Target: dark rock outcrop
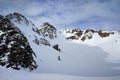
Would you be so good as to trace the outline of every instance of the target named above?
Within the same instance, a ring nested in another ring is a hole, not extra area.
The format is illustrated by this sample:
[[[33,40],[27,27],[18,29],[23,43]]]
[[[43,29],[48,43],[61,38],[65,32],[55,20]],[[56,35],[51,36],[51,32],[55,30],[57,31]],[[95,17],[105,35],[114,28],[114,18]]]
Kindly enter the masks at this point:
[[[106,37],[110,36],[110,34],[114,34],[114,32],[103,32],[100,30],[99,32],[98,30],[98,35],[103,38]]]
[[[14,69],[18,70],[22,68],[26,68],[24,69],[28,68],[30,70],[36,69],[37,67],[37,65],[35,61],[33,56],[36,56],[32,49],[31,48],[26,37],[24,36],[18,28],[14,26],[15,25],[11,23],[8,16],[4,17],[5,16],[0,16],[0,65],[2,66],[6,66],[8,68],[10,67]],[[15,12],[16,17],[18,17],[19,18],[16,13]],[[12,16],[11,17],[12,19]]]
[[[53,48],[60,52],[62,50],[60,49],[58,44],[57,44],[53,46]]]
[[[53,39],[57,37],[57,33],[56,35],[57,31],[57,29],[52,25],[47,22],[43,24],[43,25],[38,28],[39,32],[42,36],[47,37],[51,39]]]

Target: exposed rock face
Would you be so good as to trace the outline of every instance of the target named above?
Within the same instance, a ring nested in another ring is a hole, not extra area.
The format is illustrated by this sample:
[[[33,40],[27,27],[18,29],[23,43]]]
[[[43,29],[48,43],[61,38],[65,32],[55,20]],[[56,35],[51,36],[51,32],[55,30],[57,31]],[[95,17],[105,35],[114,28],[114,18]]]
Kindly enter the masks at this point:
[[[82,41],[85,41],[87,39],[92,39],[93,35],[95,32],[95,31],[91,29],[87,29],[87,31],[86,29],[82,37],[81,38]]]
[[[60,49],[58,44],[57,44],[53,46],[53,48],[60,52],[62,50]]]
[[[44,37],[40,39],[40,43],[41,43],[46,46],[46,45],[52,47],[54,47],[52,48],[60,52],[62,50],[59,48],[59,44],[54,43],[51,45],[50,41],[53,41],[51,40],[57,38],[57,30],[54,26],[47,22],[44,22],[46,23],[42,23],[44,24],[39,27],[38,26],[38,30],[35,30],[42,36]],[[49,41],[48,42],[48,40],[49,40]]]
[[[67,35],[68,33],[72,35],[65,38],[69,40],[79,40],[77,39],[84,41],[88,39],[92,39],[94,34],[98,34],[100,38],[101,37],[104,38],[110,36],[110,34],[114,34],[114,32],[112,32],[108,31],[108,32],[103,31],[99,30],[101,31],[96,31],[92,29],[88,29],[84,31],[83,31],[78,28],[79,29],[74,28],[76,29],[68,30],[66,32]]]
[[[7,68],[11,67],[11,68],[19,70],[19,69],[24,68],[29,68],[29,70],[32,70],[37,68],[37,65],[33,58],[33,55],[36,56],[32,49],[31,48],[26,37],[21,33],[21,31],[10,22],[9,18],[13,18],[14,17],[10,14],[8,18],[8,16],[4,17],[5,16],[0,16],[0,65],[2,66],[6,66]],[[17,15],[18,14],[15,14],[17,18],[21,20]]]
[[[39,31],[42,36],[47,37],[51,39],[53,39],[57,37],[57,33],[56,35],[57,29],[55,27],[47,22],[45,23],[37,29],[39,30]]]
[[[75,36],[71,36],[66,38],[67,39],[70,40],[68,39],[74,40],[78,40],[79,38]]]
[[[75,40],[73,39],[77,40],[82,36],[83,32],[84,31],[82,31],[78,28],[74,28],[76,29],[69,30],[65,32],[68,33],[75,34],[66,38],[66,39],[70,40],[68,39]]]
[[[110,34],[114,34],[114,32],[104,32],[100,30],[99,32],[98,30],[98,35],[103,38],[106,37],[110,36]]]

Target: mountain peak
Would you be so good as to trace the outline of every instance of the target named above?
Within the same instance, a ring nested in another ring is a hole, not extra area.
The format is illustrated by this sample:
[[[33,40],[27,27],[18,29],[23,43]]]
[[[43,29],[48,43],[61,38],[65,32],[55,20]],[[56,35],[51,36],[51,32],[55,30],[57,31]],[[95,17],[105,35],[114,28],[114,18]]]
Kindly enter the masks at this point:
[[[57,30],[54,26],[47,22],[44,22],[46,23],[42,23],[44,24],[39,27],[38,28],[38,29],[40,33],[41,34],[45,37],[50,37],[48,38],[52,39],[57,37],[56,31],[57,33]]]
[[[28,25],[31,24],[32,26],[36,26],[31,22],[33,21],[28,20],[26,17],[19,13],[15,12],[13,13],[11,13],[6,16],[5,17],[9,19],[11,21],[16,23],[16,22],[20,24],[24,23],[24,24]]]
[[[50,28],[56,30],[56,28],[48,22],[44,22],[42,26],[41,24],[40,28],[39,26],[38,29],[45,28]]]

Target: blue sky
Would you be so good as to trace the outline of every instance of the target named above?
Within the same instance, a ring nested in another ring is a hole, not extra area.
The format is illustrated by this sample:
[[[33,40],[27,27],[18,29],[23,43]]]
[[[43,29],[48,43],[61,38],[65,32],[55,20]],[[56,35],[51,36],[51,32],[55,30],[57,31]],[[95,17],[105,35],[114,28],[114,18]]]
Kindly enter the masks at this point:
[[[91,28],[98,29],[115,30],[119,29],[120,31],[120,0],[0,0],[0,14],[5,15],[12,12],[18,12],[24,15],[33,21],[37,27],[38,26],[40,25],[44,22],[49,22],[54,25],[58,27],[58,28],[73,27],[79,27],[82,29]]]

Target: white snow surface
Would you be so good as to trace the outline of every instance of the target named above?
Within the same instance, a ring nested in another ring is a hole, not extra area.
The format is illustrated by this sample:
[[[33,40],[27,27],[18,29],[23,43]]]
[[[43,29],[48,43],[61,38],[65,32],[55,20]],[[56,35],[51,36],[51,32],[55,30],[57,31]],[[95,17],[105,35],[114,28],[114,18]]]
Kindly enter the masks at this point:
[[[57,38],[50,40],[49,38],[49,40],[52,45],[57,44],[59,44],[59,46],[61,50],[61,52],[56,51],[56,50],[51,47],[42,45],[38,45],[33,42],[34,38],[35,38],[34,35],[38,37],[38,38],[42,37],[36,33],[32,31],[32,25],[20,24],[14,23],[22,32],[27,38],[30,45],[34,52],[36,53],[37,57],[38,58],[35,58],[36,61],[39,66],[37,69],[31,72],[30,72],[26,70],[20,70],[18,71],[10,69],[7,69],[3,67],[0,67],[0,80],[44,80],[119,80],[120,78],[120,34],[118,33],[109,37],[103,38],[103,39],[97,36],[99,35],[95,34],[93,35],[93,39],[85,41],[84,42],[79,40],[66,40],[66,36],[63,32],[59,32],[58,30],[57,37]],[[58,56],[60,56],[61,60],[58,60]]]

